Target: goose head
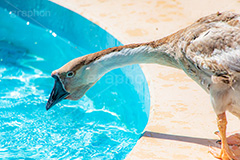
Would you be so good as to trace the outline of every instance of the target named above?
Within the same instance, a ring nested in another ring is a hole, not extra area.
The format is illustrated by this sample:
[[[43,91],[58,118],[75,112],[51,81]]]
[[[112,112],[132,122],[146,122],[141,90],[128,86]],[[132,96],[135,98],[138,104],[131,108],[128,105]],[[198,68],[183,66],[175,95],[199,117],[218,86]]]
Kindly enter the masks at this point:
[[[92,62],[88,60],[87,56],[83,56],[85,57],[80,57],[73,60],[69,62],[60,68],[52,72],[51,76],[55,79],[55,83],[47,103],[46,108],[48,110],[53,106],[63,100],[63,99],[76,100],[80,99],[97,81],[99,79],[93,74],[95,73],[91,68],[89,64]]]
[[[55,84],[52,91],[47,104],[46,107],[47,110],[59,102],[64,99],[77,100],[81,98],[104,74],[113,69],[122,67],[128,65],[146,62],[146,63],[155,62],[156,57],[156,51],[152,47],[145,44],[134,44],[128,45],[115,47],[107,49],[81,57],[75,59],[69,62],[60,68],[52,72],[52,76],[55,80]],[[165,62],[165,58],[163,58],[164,64]]]

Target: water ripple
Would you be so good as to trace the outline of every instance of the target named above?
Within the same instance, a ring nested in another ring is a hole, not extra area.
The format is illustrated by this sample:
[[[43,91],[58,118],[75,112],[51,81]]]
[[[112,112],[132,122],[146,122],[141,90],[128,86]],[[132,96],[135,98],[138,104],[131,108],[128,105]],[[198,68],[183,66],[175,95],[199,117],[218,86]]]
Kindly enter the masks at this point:
[[[93,101],[86,96],[79,101],[73,102],[69,101],[65,101],[58,105],[53,109],[47,112],[45,110],[45,104],[48,98],[50,91],[52,79],[42,71],[31,66],[27,66],[24,62],[28,60],[44,60],[38,57],[35,57],[27,53],[27,50],[18,48],[14,46],[8,50],[5,48],[0,51],[0,59],[4,59],[4,63],[0,64],[0,90],[1,88],[0,99],[0,157],[18,159],[24,158],[35,159],[123,159],[136,142],[136,140],[139,136],[135,129],[127,127],[121,120],[121,116],[116,113],[109,110],[104,107],[100,108],[95,106]],[[7,53],[16,54],[20,60],[14,61],[2,55]],[[19,56],[22,51],[23,57]],[[0,42],[0,49],[3,48]],[[10,43],[6,46],[10,47]]]

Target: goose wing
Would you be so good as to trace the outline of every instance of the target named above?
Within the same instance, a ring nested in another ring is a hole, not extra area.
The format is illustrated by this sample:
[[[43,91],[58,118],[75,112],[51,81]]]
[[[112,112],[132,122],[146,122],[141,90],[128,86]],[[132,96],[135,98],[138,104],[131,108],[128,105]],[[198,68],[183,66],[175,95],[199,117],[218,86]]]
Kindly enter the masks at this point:
[[[235,73],[240,72],[240,15],[230,12],[224,12],[211,15],[200,19],[192,25],[184,30],[186,31],[182,33],[182,37],[183,41],[179,41],[180,51],[185,59],[190,63],[200,70],[210,75],[223,75]]]

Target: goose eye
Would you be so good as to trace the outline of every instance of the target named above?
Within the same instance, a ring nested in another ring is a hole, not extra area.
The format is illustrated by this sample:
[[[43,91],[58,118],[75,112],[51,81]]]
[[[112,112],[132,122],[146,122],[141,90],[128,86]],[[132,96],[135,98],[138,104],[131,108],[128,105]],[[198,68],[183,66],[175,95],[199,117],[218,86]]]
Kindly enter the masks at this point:
[[[74,76],[74,73],[72,71],[68,71],[70,72],[67,72],[67,77],[69,77],[69,78]]]

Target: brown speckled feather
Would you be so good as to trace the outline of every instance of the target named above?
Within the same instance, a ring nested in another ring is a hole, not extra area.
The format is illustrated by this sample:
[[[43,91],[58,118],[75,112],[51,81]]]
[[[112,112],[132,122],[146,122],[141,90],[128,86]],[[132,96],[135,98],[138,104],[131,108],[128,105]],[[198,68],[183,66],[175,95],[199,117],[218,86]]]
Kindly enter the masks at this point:
[[[200,19],[188,27],[177,32],[169,36],[155,42],[160,44],[168,45],[168,53],[172,55],[178,61],[181,68],[192,78],[202,86],[202,81],[204,76],[210,77],[213,75],[222,77],[223,81],[227,82],[225,77],[231,77],[227,79],[233,79],[233,73],[240,72],[240,15],[230,12],[224,12],[222,13],[218,13],[207,16]]]
[[[232,62],[240,59],[240,54],[234,54],[234,51],[237,51],[240,46],[240,15],[230,12],[223,12],[204,17],[200,19],[196,22],[182,31],[179,35],[179,41],[178,41],[175,49],[181,59],[182,54],[190,61],[199,68],[213,73],[221,71],[235,71],[239,72],[240,68],[236,67],[232,67]]]

